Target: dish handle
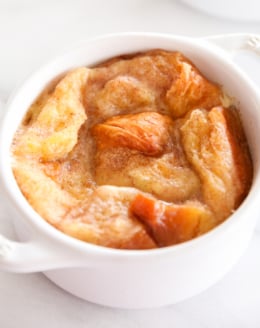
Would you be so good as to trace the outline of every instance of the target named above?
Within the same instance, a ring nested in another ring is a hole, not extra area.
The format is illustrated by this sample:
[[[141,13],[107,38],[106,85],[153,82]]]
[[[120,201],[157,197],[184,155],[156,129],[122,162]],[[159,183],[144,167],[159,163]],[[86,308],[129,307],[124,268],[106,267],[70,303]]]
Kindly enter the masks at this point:
[[[242,33],[236,34],[237,33],[233,34],[227,34],[211,36],[202,38],[203,40],[212,44],[216,46],[226,53],[224,54],[229,57],[231,59],[233,59],[236,54],[242,51],[247,51],[253,53],[260,56],[260,35],[246,33]]]
[[[25,242],[19,242],[13,241],[7,238],[0,234],[0,270],[3,271],[21,273],[37,272],[44,271],[52,269],[66,267],[71,266],[71,261],[68,261],[69,256],[64,256],[64,252],[57,252],[57,247],[53,248],[49,245],[45,244],[40,240],[32,240]]]

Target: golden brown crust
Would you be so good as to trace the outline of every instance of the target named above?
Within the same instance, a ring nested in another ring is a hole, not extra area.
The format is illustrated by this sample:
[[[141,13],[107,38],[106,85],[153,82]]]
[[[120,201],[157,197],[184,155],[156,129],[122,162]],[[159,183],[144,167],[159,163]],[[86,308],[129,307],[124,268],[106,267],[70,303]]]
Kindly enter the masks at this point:
[[[110,186],[102,186],[95,189],[93,193],[81,207],[75,208],[66,215],[65,219],[60,221],[57,226],[59,229],[68,234],[79,239],[103,246],[124,249],[142,249],[155,248],[156,245],[151,237],[147,233],[142,224],[128,212],[129,204],[136,195],[137,190],[130,188],[118,188]]]
[[[201,234],[206,232],[214,227],[216,223],[212,214],[207,208],[198,202],[189,202],[180,205],[174,204],[168,204],[146,196],[141,194],[138,194],[133,201],[130,208],[133,213],[146,227],[148,232],[160,247],[168,246],[189,240]]]
[[[171,141],[170,132],[172,121],[169,117],[155,112],[143,112],[145,113],[123,115],[121,116],[116,116],[108,120],[101,124],[95,125],[92,130],[92,132],[97,141],[97,146],[100,151],[107,148],[116,147],[122,147],[138,151],[148,156],[158,156],[171,150]]]
[[[177,65],[178,75],[176,79],[172,84],[170,88],[166,94],[166,102],[168,106],[170,115],[171,115],[175,118],[184,116],[187,112],[193,109],[198,108],[202,108],[208,110],[215,106],[221,105],[222,92],[219,86],[218,86],[213,83],[208,81],[186,58],[181,55],[177,56]]]
[[[24,126],[23,134],[19,134],[19,138],[16,141],[16,146],[14,152],[17,156],[26,154],[46,161],[51,160],[56,160],[65,157],[73,148],[76,145],[78,137],[78,131],[87,118],[82,103],[82,93],[88,77],[88,69],[83,67],[75,70],[69,73],[59,82],[54,91],[43,105],[38,114],[33,120],[29,120],[29,126]]]
[[[16,135],[12,146],[13,156],[13,169],[17,182],[28,201],[40,215],[58,229],[69,235],[84,241],[103,246],[124,249],[146,249],[171,245],[191,239],[207,231],[229,216],[240,204],[248,193],[252,178],[252,164],[245,137],[236,110],[221,107],[223,92],[219,86],[207,80],[189,60],[179,53],[157,49],[141,53],[117,57],[90,69],[82,67],[71,71],[45,91],[32,105]]]
[[[215,213],[219,220],[222,220],[232,213],[237,207],[243,197],[247,193],[252,177],[252,170],[250,158],[248,150],[245,146],[245,141],[238,125],[234,130],[235,123],[237,119],[233,116],[233,128],[229,127],[227,119],[231,121],[232,112],[222,107],[215,107],[209,112],[197,109],[190,113],[181,129],[183,144],[187,157],[202,180],[202,185],[204,200]]]

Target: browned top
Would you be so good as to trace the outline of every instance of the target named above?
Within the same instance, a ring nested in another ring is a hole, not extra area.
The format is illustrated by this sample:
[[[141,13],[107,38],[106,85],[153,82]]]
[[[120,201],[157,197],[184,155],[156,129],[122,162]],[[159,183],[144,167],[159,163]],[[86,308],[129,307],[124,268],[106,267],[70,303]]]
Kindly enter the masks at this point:
[[[53,226],[69,235],[85,241],[103,246],[126,249],[145,249],[167,246],[191,239],[209,230],[227,218],[240,204],[248,193],[252,177],[252,165],[246,141],[236,108],[232,105],[224,107],[224,96],[221,87],[207,80],[192,63],[179,53],[153,50],[145,53],[113,58],[93,68],[80,67],[70,72],[46,89],[32,105],[17,132],[12,145],[14,174],[24,195],[35,210]]]

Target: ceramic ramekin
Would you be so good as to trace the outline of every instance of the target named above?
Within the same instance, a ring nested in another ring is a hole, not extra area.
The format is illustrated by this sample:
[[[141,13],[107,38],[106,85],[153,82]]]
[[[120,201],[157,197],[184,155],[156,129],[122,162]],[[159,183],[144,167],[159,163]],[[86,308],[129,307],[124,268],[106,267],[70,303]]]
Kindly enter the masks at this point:
[[[142,308],[159,306],[175,303],[190,297],[204,290],[219,280],[233,265],[244,251],[251,237],[260,209],[260,176],[259,165],[260,153],[259,149],[260,131],[260,95],[254,85],[234,63],[232,57],[233,53],[243,48],[253,51],[258,51],[258,38],[250,35],[234,35],[214,37],[205,39],[194,39],[169,35],[129,33],[102,37],[82,43],[40,69],[22,84],[10,99],[6,107],[6,113],[0,126],[0,175],[3,194],[17,213],[12,219],[19,241],[15,242],[0,235],[0,269],[13,272],[32,272],[41,271],[56,284],[73,294],[89,301],[104,305],[123,308]],[[10,146],[15,132],[29,106],[49,81],[61,73],[79,65],[93,65],[105,59],[121,54],[148,50],[153,48],[161,48],[181,51],[194,62],[208,78],[223,85],[229,94],[237,99],[252,155],[254,166],[254,178],[250,193],[238,210],[221,225],[204,235],[195,239],[175,246],[153,250],[132,251],[111,249],[82,242],[72,238],[55,229],[41,218],[30,206],[19,189],[12,173],[11,166]]]

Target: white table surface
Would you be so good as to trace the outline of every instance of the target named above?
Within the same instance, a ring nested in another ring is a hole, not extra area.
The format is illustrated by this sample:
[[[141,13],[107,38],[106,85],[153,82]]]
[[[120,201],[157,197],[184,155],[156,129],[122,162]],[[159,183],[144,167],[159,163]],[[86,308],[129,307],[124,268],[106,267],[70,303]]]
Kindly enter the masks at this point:
[[[13,89],[29,74],[51,58],[74,43],[93,36],[111,32],[134,31],[163,32],[191,36],[198,36],[234,32],[247,32],[260,33],[260,7],[259,11],[259,23],[246,23],[217,19],[193,10],[174,0],[70,0],[0,0],[0,102],[5,101]],[[232,270],[218,283],[205,292],[187,301],[160,309],[132,311],[110,309],[85,302],[64,292],[49,281],[41,273],[20,275],[0,272],[0,328],[25,328],[80,327],[98,328],[105,327],[143,327],[214,328],[218,327],[225,328],[260,328],[260,230],[259,225],[246,252]],[[12,212],[3,202],[0,195],[0,232],[12,238],[13,234],[10,219]],[[258,82],[260,75],[251,68],[251,75]]]

